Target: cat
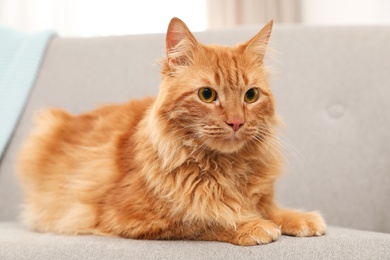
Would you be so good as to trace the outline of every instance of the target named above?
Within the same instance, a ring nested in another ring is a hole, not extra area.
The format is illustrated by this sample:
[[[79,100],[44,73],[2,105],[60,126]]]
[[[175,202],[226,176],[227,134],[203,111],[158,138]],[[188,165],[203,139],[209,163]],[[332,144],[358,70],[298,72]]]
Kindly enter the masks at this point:
[[[162,62],[162,80],[158,97],[131,101],[125,104],[110,105],[79,115],[72,115],[62,110],[56,109],[42,111],[35,117],[35,128],[25,143],[19,157],[18,174],[24,193],[24,203],[22,219],[29,227],[37,231],[64,234],[94,234],[139,239],[174,239],[218,241],[245,246],[269,243],[278,239],[282,234],[301,237],[325,235],[326,225],[321,215],[315,212],[306,213],[279,208],[274,201],[274,184],[281,171],[282,157],[275,131],[280,121],[275,111],[274,99],[269,86],[263,60],[271,33],[273,22],[269,22],[260,32],[247,42],[233,47],[200,44],[183,21],[174,17],[169,24],[166,36],[166,57]]]

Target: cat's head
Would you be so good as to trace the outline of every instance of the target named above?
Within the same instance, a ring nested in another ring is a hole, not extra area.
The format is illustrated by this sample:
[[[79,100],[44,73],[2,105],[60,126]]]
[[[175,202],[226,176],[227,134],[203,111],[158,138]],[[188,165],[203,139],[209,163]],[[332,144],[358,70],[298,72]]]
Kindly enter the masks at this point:
[[[272,21],[267,24],[260,32],[247,42],[232,47],[200,44],[182,21],[177,18],[173,18],[169,25],[166,37],[166,50],[167,56],[163,63],[162,73],[163,79],[156,105],[159,117],[170,133],[184,144],[198,145],[204,149],[216,150],[223,153],[233,153],[238,151],[246,145],[258,143],[265,138],[270,129],[277,121],[274,108],[274,101],[268,83],[263,61],[266,49],[272,28]]]

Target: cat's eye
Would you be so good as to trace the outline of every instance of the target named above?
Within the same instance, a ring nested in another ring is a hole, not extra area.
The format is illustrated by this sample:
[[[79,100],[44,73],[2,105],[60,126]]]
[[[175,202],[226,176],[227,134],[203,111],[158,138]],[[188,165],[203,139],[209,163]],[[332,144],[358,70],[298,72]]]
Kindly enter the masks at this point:
[[[260,94],[258,89],[256,88],[252,88],[248,90],[245,94],[244,98],[245,102],[249,103],[253,103],[258,100],[259,96],[259,94]]]
[[[203,102],[210,103],[216,100],[217,96],[217,94],[215,90],[211,88],[207,87],[206,87],[199,89],[198,94],[199,97]]]

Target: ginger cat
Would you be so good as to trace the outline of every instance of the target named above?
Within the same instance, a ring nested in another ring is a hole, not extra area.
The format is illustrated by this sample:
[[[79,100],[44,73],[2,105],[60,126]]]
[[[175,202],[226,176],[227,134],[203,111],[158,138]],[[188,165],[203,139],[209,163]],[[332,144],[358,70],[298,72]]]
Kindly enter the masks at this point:
[[[67,234],[97,234],[139,239],[177,239],[222,241],[244,246],[269,243],[276,240],[283,234],[302,237],[324,235],[326,227],[323,217],[316,213],[304,213],[279,208],[274,201],[274,183],[281,170],[281,158],[275,130],[278,124],[273,98],[268,82],[263,60],[272,28],[272,21],[248,42],[232,47],[199,44],[182,20],[173,17],[169,25],[166,37],[166,57],[162,66],[163,77],[158,97],[132,101],[126,104],[106,106],[80,115],[73,115],[61,110],[48,110],[37,115],[35,129],[22,150],[19,162],[19,176],[25,195],[23,219],[26,224],[37,231]]]

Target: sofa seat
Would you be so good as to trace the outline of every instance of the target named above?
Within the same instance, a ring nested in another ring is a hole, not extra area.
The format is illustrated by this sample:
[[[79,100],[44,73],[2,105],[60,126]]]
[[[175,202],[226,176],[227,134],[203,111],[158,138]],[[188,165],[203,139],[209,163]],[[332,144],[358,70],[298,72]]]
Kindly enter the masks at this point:
[[[68,236],[45,233],[39,233],[28,230],[16,222],[0,222],[0,259],[97,259],[222,259],[345,259],[390,259],[390,234],[348,229],[330,226],[326,235],[322,237],[300,238],[283,236],[277,241],[270,244],[247,247],[241,247],[226,243],[195,241],[148,241],[87,235],[79,236]]]

